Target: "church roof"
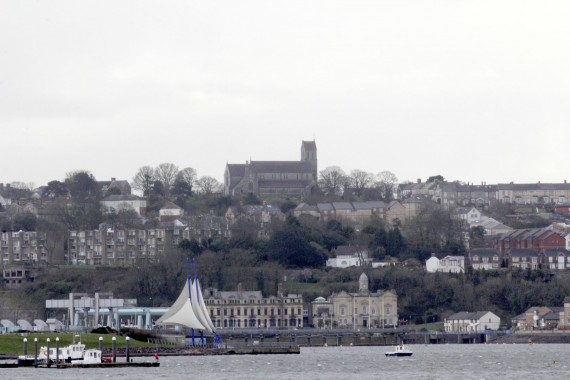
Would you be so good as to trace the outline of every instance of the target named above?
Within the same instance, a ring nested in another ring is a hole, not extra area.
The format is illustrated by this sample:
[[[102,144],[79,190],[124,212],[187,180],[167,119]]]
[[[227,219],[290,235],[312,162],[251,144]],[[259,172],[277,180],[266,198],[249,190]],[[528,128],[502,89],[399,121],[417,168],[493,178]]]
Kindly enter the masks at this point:
[[[245,175],[245,171],[246,165],[244,164],[227,164],[227,167],[231,176],[233,177],[238,176],[243,176]]]
[[[309,162],[301,161],[251,161],[251,164],[254,168],[256,172],[261,173],[313,173],[313,168]]]

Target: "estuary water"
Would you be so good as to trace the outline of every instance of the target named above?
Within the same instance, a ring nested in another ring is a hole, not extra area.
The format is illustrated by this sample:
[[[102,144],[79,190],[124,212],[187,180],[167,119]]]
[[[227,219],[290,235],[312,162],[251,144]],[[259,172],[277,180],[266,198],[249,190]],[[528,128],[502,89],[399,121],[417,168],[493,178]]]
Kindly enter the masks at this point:
[[[267,379],[271,380],[286,379],[324,379],[328,380],[345,379],[492,379],[512,379],[541,378],[560,379],[570,377],[570,345],[558,344],[499,344],[455,345],[411,345],[414,355],[410,358],[388,358],[383,355],[392,347],[320,347],[302,348],[300,355],[193,356],[160,357],[161,366],[157,368],[75,369],[38,369],[32,368],[0,369],[0,379],[115,379],[119,380],[134,379]],[[135,361],[143,361],[143,358],[134,358]]]

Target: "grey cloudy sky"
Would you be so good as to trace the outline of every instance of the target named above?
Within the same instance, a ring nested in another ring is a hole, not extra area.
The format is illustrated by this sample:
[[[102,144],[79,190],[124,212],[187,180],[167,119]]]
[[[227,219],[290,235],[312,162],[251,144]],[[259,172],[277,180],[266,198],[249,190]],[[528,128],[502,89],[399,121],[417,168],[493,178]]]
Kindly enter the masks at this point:
[[[139,167],[170,162],[222,180],[225,164],[257,160],[299,160],[301,140],[317,139],[319,170],[335,164],[345,170],[392,171],[402,181],[442,174],[448,180],[499,182],[561,182],[569,177],[570,65],[570,1],[427,1],[238,0],[178,1],[57,1],[0,0],[0,182],[34,182],[38,187],[54,179],[63,180],[67,172],[81,169],[90,170],[99,181],[114,177],[131,180]]]

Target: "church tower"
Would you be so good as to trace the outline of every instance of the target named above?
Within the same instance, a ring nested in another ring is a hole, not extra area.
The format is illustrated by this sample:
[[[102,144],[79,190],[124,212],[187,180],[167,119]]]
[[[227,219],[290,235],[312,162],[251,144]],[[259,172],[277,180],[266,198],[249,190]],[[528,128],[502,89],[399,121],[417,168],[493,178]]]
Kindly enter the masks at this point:
[[[302,141],[301,154],[301,161],[308,162],[310,163],[314,177],[315,183],[318,179],[317,153],[317,149],[316,145],[315,140],[311,141]]]

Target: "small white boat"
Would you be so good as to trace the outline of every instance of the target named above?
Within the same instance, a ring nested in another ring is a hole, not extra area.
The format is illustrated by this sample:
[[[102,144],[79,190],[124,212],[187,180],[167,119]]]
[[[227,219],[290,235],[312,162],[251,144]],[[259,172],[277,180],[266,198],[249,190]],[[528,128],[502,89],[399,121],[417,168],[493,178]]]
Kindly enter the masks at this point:
[[[393,357],[391,356],[400,357],[405,357],[412,356],[413,352],[407,345],[401,344],[397,346],[396,345],[393,351],[391,351],[385,352],[385,356],[388,357]]]

